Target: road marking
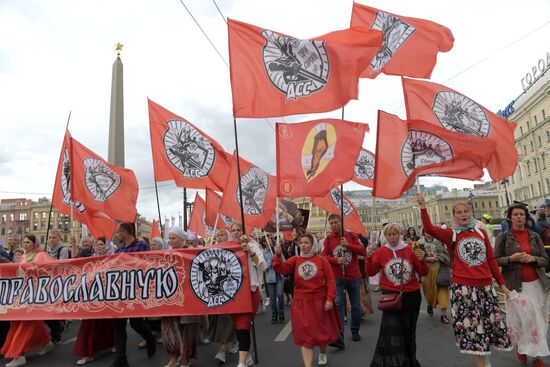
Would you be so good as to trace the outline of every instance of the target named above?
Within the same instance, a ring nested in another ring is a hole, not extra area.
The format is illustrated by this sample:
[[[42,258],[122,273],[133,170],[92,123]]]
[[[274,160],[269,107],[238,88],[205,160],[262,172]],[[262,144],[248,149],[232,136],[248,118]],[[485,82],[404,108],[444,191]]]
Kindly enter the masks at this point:
[[[64,345],[72,343],[76,341],[77,337],[73,337],[73,338],[68,339],[64,341],[60,342],[60,344]]]
[[[287,323],[278,335],[274,340],[276,342],[285,342],[292,330],[291,321],[288,321]]]

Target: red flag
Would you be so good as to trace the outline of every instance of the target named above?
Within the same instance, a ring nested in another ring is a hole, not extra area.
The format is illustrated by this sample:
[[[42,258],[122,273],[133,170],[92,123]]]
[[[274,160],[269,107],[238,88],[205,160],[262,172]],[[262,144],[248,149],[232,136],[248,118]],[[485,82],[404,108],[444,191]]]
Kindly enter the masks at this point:
[[[361,73],[380,49],[382,33],[365,28],[354,28],[335,32],[311,39],[297,39],[228,18],[230,66],[233,101],[233,117],[269,117],[318,112],[325,112],[337,109],[343,106],[351,99],[358,99],[358,79]]]
[[[403,78],[403,86],[408,119],[422,120],[445,128],[452,131],[484,137],[483,145],[488,141],[494,142],[496,150],[492,156],[487,167],[493,181],[497,181],[513,175],[518,162],[518,155],[514,142],[514,130],[516,125],[498,116],[476,102],[450,88],[431,82]]]
[[[240,160],[240,166],[242,190],[242,194],[244,205],[245,222],[247,233],[251,233],[255,227],[263,229],[266,224],[269,220],[276,206],[276,178],[241,157]],[[235,154],[232,160],[231,169],[229,174],[220,206],[220,212],[228,216],[237,220],[241,218],[240,198],[238,188],[237,159]]]
[[[354,172],[354,166],[363,142],[365,131],[368,131],[368,125],[341,120],[331,119],[324,119],[300,123],[276,123],[277,181],[278,193],[279,197],[322,197],[327,195],[330,189],[352,179]]]
[[[233,221],[233,219],[219,211],[222,198],[219,194],[211,190],[207,189],[206,192],[206,216],[205,225],[214,228],[217,219],[217,228],[224,228],[230,225]]]
[[[73,182],[72,178],[74,177],[72,159],[72,137],[67,129],[64,139],[58,164],[52,201],[53,206],[61,213],[67,215],[71,215],[71,204],[73,207],[72,215],[77,221],[86,225],[94,238],[102,237],[111,238],[116,229],[116,222],[103,212],[88,208],[72,193]]]
[[[443,176],[473,180],[480,179],[483,175],[483,169],[488,162],[495,147],[494,143],[477,136],[461,134],[438,127],[423,121],[414,120],[402,121],[396,116],[379,110],[377,135],[376,162],[373,196],[391,199],[400,197],[405,191],[413,186],[416,176],[434,174]]]
[[[72,167],[72,187],[73,199],[81,202],[88,209],[103,212],[113,219],[126,222],[135,223],[137,212],[136,206],[139,188],[136,178],[132,170],[110,164],[73,138],[71,159]]]
[[[177,186],[189,188],[196,188],[201,189],[208,188],[221,191],[225,183],[229,169],[228,155],[222,147],[212,138],[183,118],[169,111],[152,101],[148,100],[150,124],[150,130],[155,180],[159,181],[174,180]]]
[[[343,220],[345,228],[355,233],[366,235],[366,230],[362,223],[355,207],[351,201],[344,195],[343,200],[344,212],[344,216]],[[341,215],[341,193],[339,188],[333,188],[325,197],[319,198],[313,198],[312,203],[317,206],[323,209],[328,213]]]
[[[202,237],[206,237],[205,221],[206,209],[206,205],[204,200],[197,192],[195,198],[195,199],[188,227],[188,229],[196,233]]]
[[[158,224],[154,218],[152,222],[152,227],[150,235],[151,240],[152,239],[158,237],[158,238],[162,238],[162,237]]]
[[[446,27],[428,20],[406,17],[382,11],[378,9],[355,3],[353,3],[351,26],[366,27],[383,32],[382,46],[377,55],[371,61],[369,65],[361,77],[375,78],[380,72],[391,75],[403,75],[421,78],[430,78],[432,71],[436,64],[438,52],[446,52],[452,49],[454,42],[453,33]]]
[[[367,149],[361,148],[359,155],[355,163],[354,170],[353,181],[362,185],[373,188],[374,186],[375,159],[375,155]]]

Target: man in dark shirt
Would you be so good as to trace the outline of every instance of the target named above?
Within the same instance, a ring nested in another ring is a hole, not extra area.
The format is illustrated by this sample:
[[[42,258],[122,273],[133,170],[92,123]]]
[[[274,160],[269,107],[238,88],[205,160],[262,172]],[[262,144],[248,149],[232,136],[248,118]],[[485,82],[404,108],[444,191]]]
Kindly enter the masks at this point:
[[[133,224],[124,222],[119,224],[116,232],[121,244],[118,248],[116,253],[125,253],[149,251],[151,247],[146,243],[135,238],[135,228]],[[128,318],[122,318],[120,319],[115,319],[114,340],[116,351],[116,357],[110,367],[125,367],[129,366],[126,355],[127,333],[126,329]],[[137,333],[143,337],[146,342],[148,357],[152,357],[156,352],[156,341],[149,327],[145,322],[143,318],[129,318],[130,325]]]

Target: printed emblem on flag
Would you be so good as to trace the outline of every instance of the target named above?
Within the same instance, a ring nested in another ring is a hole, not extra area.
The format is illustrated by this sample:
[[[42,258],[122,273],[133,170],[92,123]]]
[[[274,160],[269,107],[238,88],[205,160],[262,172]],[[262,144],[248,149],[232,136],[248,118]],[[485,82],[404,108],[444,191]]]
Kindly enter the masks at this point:
[[[119,187],[122,181],[120,175],[119,175],[108,167],[105,163],[100,160],[93,158],[87,158],[82,161],[86,168],[85,174],[85,180],[87,188],[93,198],[97,201],[103,202],[107,200],[110,196],[114,194]]]
[[[306,138],[302,150],[302,156],[301,161],[304,174],[308,181],[310,181],[323,172],[329,163],[334,157],[334,152],[337,138],[335,129],[333,125],[329,123],[320,123],[311,129]]]
[[[407,260],[403,260],[403,272],[402,277],[403,283],[401,283],[401,264],[402,260],[399,256],[398,258],[393,258],[387,262],[384,268],[384,272],[386,276],[393,284],[398,285],[405,284],[409,282],[411,278],[412,274],[412,267],[411,263]]]
[[[298,273],[301,278],[305,280],[309,280],[316,276],[317,271],[317,267],[314,262],[308,261],[306,261],[299,265],[298,269]]]
[[[343,257],[345,260],[347,265],[348,264],[352,261],[352,255],[350,251],[346,248],[340,245],[333,250],[333,256],[337,258]]]
[[[370,180],[374,179],[375,165],[375,158],[373,154],[363,149],[361,149],[358,159],[355,164],[354,168],[354,172],[357,177],[363,180]]]
[[[337,208],[341,209],[341,193],[339,189],[333,188],[335,189],[331,189],[330,194],[330,196]],[[348,216],[353,213],[353,209],[350,203],[344,198],[343,202],[344,208],[343,212],[345,216]]]
[[[242,285],[243,281],[243,270],[240,262],[236,255],[231,251],[221,248],[210,248],[200,252],[192,261],[190,266],[189,275],[190,283],[195,296],[205,304],[207,308],[219,307],[234,299]]]
[[[461,94],[450,91],[441,91],[436,94],[433,105],[432,110],[441,125],[446,129],[457,132],[485,137],[489,136],[490,124],[483,108],[478,104],[469,98]]]
[[[185,121],[177,120],[172,120],[168,122],[168,128],[165,133],[163,141],[166,154],[171,164],[181,172],[185,178],[202,178],[208,176],[214,165],[216,157],[216,152],[210,141],[203,136],[198,130]]]
[[[241,177],[242,193],[244,203],[243,207],[244,213],[250,215],[261,215],[265,197],[269,187],[269,175],[259,168],[254,166],[253,166]],[[241,203],[238,186],[236,191],[237,201],[241,206]]]
[[[467,237],[462,240],[458,245],[458,253],[461,259],[465,262],[471,266],[476,266],[484,263],[487,257],[486,248],[484,241],[476,237]]]
[[[313,40],[302,40],[290,37],[280,35],[268,30],[263,30],[262,35],[266,40],[263,50],[263,60],[265,69],[273,85],[280,91],[286,95],[286,101],[308,96],[321,90],[328,82],[330,67],[328,56],[323,41]]]
[[[202,223],[205,230],[206,235],[211,236],[215,235],[215,231],[214,227],[206,225],[206,212],[207,211],[203,210],[202,215]]]
[[[378,71],[382,69],[387,62],[391,60],[392,57],[416,30],[416,28],[395,16],[384,12],[378,11],[371,27],[371,29],[377,30],[383,33],[382,47],[370,64],[373,71]]]
[[[220,217],[225,225],[228,226],[229,226],[234,222],[232,218],[223,214],[220,214]]]
[[[60,179],[61,191],[63,198],[63,203],[68,206],[72,205],[71,204],[71,180],[70,174],[71,170],[70,163],[69,153],[68,149],[64,149],[63,155],[62,172]],[[84,205],[78,201],[74,201],[72,204],[80,213],[84,213],[85,209]]]
[[[401,149],[401,160],[402,168],[407,177],[411,174],[414,169],[419,167],[451,160],[453,156],[452,148],[447,142],[435,135],[426,131],[410,130],[408,136]]]

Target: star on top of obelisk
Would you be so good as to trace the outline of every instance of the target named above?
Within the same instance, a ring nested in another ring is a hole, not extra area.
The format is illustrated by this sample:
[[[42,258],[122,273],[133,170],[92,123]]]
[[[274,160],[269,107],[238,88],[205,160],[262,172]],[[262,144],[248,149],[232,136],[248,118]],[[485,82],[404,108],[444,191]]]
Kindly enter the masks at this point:
[[[116,46],[115,44],[115,49],[118,57],[119,55],[120,57],[120,53],[124,45],[119,42],[117,42]]]

